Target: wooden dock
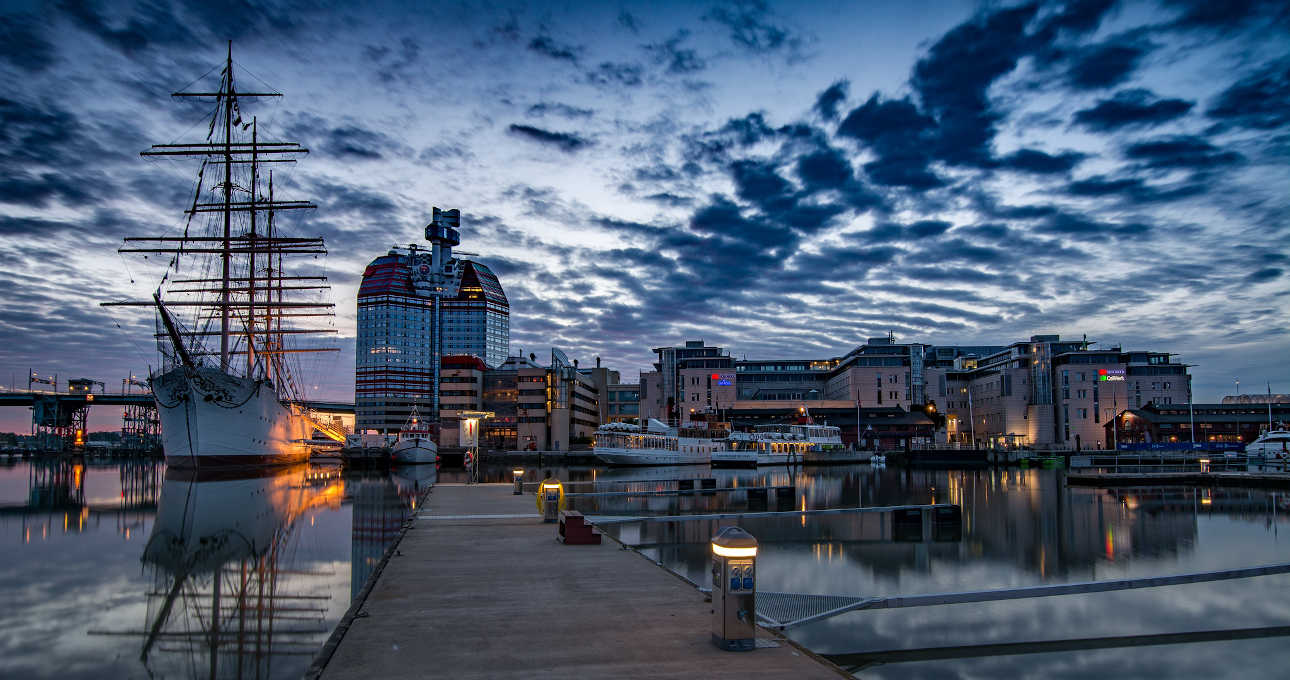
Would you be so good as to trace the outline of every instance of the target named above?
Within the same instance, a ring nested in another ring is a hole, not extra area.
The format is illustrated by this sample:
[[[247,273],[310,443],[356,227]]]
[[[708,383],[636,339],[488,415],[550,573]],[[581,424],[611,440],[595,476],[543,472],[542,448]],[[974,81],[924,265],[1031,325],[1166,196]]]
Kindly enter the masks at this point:
[[[740,653],[719,651],[710,641],[711,605],[690,584],[608,539],[600,545],[564,545],[555,541],[556,525],[541,523],[532,493],[514,497],[511,484],[451,485],[435,485],[420,516],[406,533],[321,672],[325,680],[431,677],[474,678],[516,677],[537,678],[791,678],[798,679],[850,677],[839,668],[763,628],[758,636],[779,646]]]

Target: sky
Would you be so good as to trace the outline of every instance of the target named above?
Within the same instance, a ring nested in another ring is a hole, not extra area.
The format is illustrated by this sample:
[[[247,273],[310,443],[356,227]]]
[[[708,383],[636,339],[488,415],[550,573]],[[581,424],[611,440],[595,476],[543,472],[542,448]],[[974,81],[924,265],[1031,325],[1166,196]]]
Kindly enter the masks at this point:
[[[394,244],[420,243],[433,206],[462,210],[462,245],[497,272],[511,304],[511,352],[547,357],[553,345],[588,365],[597,357],[631,381],[653,361],[652,348],[700,338],[741,358],[829,358],[891,331],[900,342],[1002,346],[1044,332],[1132,349],[1174,352],[1192,368],[1197,401],[1243,392],[1290,392],[1290,341],[1286,323],[1290,276],[1290,4],[1254,0],[1010,2],[359,3],[249,2],[4,2],[0,8],[0,381],[24,389],[26,372],[103,380],[111,391],[158,363],[148,310],[98,307],[104,301],[148,297],[163,275],[156,262],[116,253],[124,236],[180,233],[197,169],[191,160],[140,158],[150,144],[203,140],[210,105],[168,96],[190,85],[214,85],[231,39],[237,83],[285,95],[242,104],[265,139],[299,142],[311,150],[300,162],[274,171],[278,198],[314,200],[319,209],[280,216],[282,233],[326,238],[328,254],[309,264],[331,278],[338,352],[305,362],[306,389],[319,398],[352,400],[355,296],[364,266]],[[27,429],[24,413],[0,414],[0,429]]]

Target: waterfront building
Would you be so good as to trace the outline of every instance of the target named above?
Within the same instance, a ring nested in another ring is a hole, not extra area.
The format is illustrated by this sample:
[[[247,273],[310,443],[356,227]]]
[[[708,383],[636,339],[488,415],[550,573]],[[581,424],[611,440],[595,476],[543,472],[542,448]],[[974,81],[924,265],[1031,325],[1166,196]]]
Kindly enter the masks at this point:
[[[631,383],[621,383],[615,381],[608,383],[603,392],[601,422],[638,422],[640,417],[640,385]]]
[[[824,360],[744,360],[735,362],[737,385],[737,400],[744,401],[817,400],[824,399],[828,377],[838,364],[838,359]]]
[[[432,299],[424,287],[413,284],[426,281],[420,268],[431,269],[430,254],[425,249],[411,246],[407,249],[394,249],[372,261],[365,270],[357,298],[357,321],[355,391],[356,432],[396,433],[405,424],[415,404],[432,404],[436,362]]]
[[[483,403],[483,386],[487,366],[480,357],[473,355],[451,355],[442,357],[440,377],[440,407],[439,414],[440,430],[438,442],[439,447],[459,447],[461,411],[480,411]]]
[[[357,295],[357,330],[355,368],[356,432],[396,433],[405,423],[415,405],[425,414],[436,413],[436,385],[439,381],[440,356],[473,355],[491,367],[505,360],[509,346],[509,306],[497,277],[482,263],[452,257],[452,247],[458,243],[459,211],[434,209],[434,221],[425,229],[430,246],[394,247],[367,266]]]
[[[459,267],[460,277],[456,295],[443,298],[443,354],[448,355],[474,355],[490,367],[497,367],[505,361],[509,353],[509,305],[501,285],[495,274],[484,264],[470,260],[462,260]]]
[[[722,411],[743,402],[786,401],[809,407],[814,413],[827,402],[846,402],[866,408],[898,408],[907,413],[922,413],[940,424],[936,444],[988,448],[1038,447],[1081,450],[1107,445],[1102,425],[1118,411],[1152,403],[1160,405],[1186,403],[1188,391],[1187,366],[1173,361],[1169,353],[1091,348],[1089,340],[1063,340],[1057,335],[1037,335],[1009,345],[938,345],[896,342],[891,336],[872,338],[840,358],[743,360],[735,362],[735,403],[724,392],[710,391],[701,371],[687,371],[686,361],[721,361],[728,358],[724,350],[704,346],[702,342],[687,342],[685,348],[657,348],[656,372],[641,373],[641,417],[672,418],[688,416],[689,409]],[[843,430],[844,441],[854,442],[855,432]]]
[[[1104,421],[1102,435],[1107,441],[1122,444],[1163,443],[1189,443],[1193,441],[1191,427],[1194,422],[1196,433],[1194,441],[1200,443],[1250,443],[1268,429],[1270,419],[1274,428],[1290,420],[1290,403],[1233,403],[1211,404],[1163,403],[1154,402],[1121,411],[1115,419]]]
[[[727,408],[737,397],[735,362],[724,348],[705,345],[703,340],[685,342],[684,346],[653,348],[659,360],[654,365],[659,388],[649,396],[661,406],[660,420],[684,426],[690,422],[690,414]],[[655,412],[652,406],[648,411]]]

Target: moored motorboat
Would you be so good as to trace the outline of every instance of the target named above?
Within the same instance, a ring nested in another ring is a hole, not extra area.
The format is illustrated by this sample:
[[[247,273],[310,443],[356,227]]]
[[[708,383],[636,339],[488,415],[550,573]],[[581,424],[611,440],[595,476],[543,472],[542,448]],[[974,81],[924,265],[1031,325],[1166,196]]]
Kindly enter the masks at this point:
[[[438,462],[437,444],[434,440],[430,425],[420,418],[414,406],[407,422],[400,430],[397,441],[393,445],[392,454],[394,462],[400,464],[426,464]]]

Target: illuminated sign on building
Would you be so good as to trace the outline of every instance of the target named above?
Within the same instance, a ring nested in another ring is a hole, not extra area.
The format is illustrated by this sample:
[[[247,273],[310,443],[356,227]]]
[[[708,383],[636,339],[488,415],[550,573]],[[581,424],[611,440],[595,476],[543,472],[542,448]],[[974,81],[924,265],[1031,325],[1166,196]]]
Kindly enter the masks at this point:
[[[721,386],[732,386],[736,377],[732,374],[724,374],[713,373],[711,376],[711,380],[714,385]]]
[[[1098,381],[1125,381],[1126,377],[1126,370],[1122,368],[1118,368],[1114,369],[1099,369],[1098,374]]]

